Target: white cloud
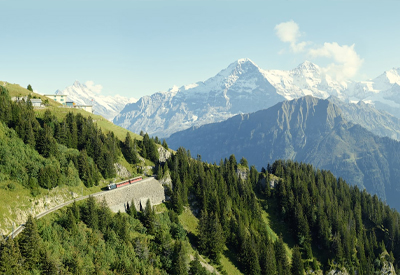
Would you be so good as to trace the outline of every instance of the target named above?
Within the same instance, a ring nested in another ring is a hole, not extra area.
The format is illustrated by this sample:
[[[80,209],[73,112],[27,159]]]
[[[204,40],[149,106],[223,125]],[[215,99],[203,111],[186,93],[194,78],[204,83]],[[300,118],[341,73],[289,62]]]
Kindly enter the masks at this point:
[[[93,81],[86,81],[85,84],[85,86],[94,92],[98,94],[100,94],[103,88],[102,86],[98,84],[99,85],[95,85]]]
[[[340,45],[335,42],[330,43],[326,42],[320,47],[306,48],[313,43],[298,40],[303,36],[297,23],[292,20],[290,21],[281,23],[275,26],[276,34],[281,41],[286,43],[290,43],[290,47],[293,53],[307,52],[310,58],[315,58],[324,57],[332,60],[333,62],[323,69],[326,73],[340,81],[346,79],[350,78],[355,76],[362,65],[364,60],[356,53],[354,44],[350,46],[346,45]],[[283,48],[278,54],[282,54],[286,52]]]
[[[301,33],[300,33],[298,24],[292,20],[290,21],[281,23],[275,26],[276,35],[277,35],[282,42],[286,42],[290,43],[292,51],[296,53],[304,51],[305,46],[309,43],[307,42],[303,42],[297,43],[297,39],[301,37]]]
[[[334,76],[339,80],[354,77],[363,64],[363,60],[356,52],[354,48],[355,44],[350,46],[346,45],[342,45],[342,46],[335,42],[331,43],[326,42],[322,47],[314,49],[309,49],[308,53],[312,58],[319,57],[324,57],[328,58],[333,59],[334,63],[332,63],[325,68],[327,74]]]

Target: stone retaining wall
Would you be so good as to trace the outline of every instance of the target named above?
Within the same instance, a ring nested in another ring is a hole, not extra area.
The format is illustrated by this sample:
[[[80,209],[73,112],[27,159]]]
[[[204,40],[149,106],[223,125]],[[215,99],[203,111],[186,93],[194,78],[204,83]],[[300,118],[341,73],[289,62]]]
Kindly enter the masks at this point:
[[[102,201],[104,197],[108,205],[113,212],[117,212],[119,211],[124,212],[126,209],[127,202],[130,206],[132,199],[134,200],[136,209],[140,212],[140,203],[144,208],[148,198],[152,206],[160,204],[165,200],[164,187],[155,178],[151,177],[143,180],[139,182],[126,186],[105,192],[103,194],[96,196],[97,201]]]

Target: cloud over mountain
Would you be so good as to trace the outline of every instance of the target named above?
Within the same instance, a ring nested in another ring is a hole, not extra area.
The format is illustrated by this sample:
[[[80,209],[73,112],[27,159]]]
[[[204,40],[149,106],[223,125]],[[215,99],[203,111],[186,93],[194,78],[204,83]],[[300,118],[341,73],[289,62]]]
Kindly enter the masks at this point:
[[[276,34],[281,41],[290,44],[291,51],[296,54],[304,52],[312,59],[319,58],[323,58],[329,60],[329,65],[323,68],[323,71],[336,79],[336,80],[341,81],[354,77],[361,67],[364,61],[355,50],[355,43],[350,46],[346,45],[340,45],[336,42],[325,42],[322,46],[318,46],[311,42],[307,41],[300,41],[302,34],[299,25],[292,20],[291,21],[283,22],[275,26]],[[283,53],[284,51],[279,52]]]

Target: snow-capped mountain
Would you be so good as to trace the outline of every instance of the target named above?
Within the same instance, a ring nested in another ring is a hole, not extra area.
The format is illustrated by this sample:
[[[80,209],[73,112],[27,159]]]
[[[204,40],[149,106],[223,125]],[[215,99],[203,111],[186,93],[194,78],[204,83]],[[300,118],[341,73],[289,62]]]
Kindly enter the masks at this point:
[[[241,59],[230,65],[215,76],[205,81],[181,87],[174,87],[166,92],[161,92],[140,98],[136,103],[129,104],[113,119],[114,123],[135,132],[144,131],[152,135],[157,135],[161,137],[167,137],[173,133],[191,127],[224,120],[238,113],[246,113],[266,108],[285,99],[282,95],[277,94],[276,90],[264,76],[261,69],[249,59]]]
[[[277,70],[264,70],[262,71],[265,78],[277,89],[277,93],[285,97],[285,99],[289,100],[309,95],[320,98],[326,98],[332,95],[339,97],[341,96],[341,92],[346,89],[348,83],[344,82],[341,83],[334,80],[328,75],[326,75],[320,67],[308,61],[307,60],[294,69],[289,71]]]
[[[86,85],[79,82],[80,81],[75,81],[72,85],[67,87],[63,90],[57,90],[54,94],[63,94],[68,95],[68,101],[72,101],[79,105],[93,105],[93,110],[94,114],[100,115],[109,120],[111,120],[124,108],[127,103],[133,103],[137,101],[135,98],[128,98],[121,96],[117,95],[113,96],[105,96],[95,91]]]
[[[221,121],[240,113],[249,113],[268,108],[281,101],[294,99],[309,95],[324,99],[333,96],[347,102],[357,102],[361,100],[375,105],[378,109],[382,109],[400,117],[400,69],[393,69],[372,80],[363,82],[347,81],[338,82],[327,74],[318,66],[308,61],[304,62],[292,70],[287,71],[279,70],[264,70],[248,59],[240,59],[206,81],[180,87],[174,87],[165,92],[161,92],[140,98],[136,103],[127,104],[123,110],[113,119],[114,123],[135,132],[143,131],[161,137],[168,137],[173,133],[195,126]]]

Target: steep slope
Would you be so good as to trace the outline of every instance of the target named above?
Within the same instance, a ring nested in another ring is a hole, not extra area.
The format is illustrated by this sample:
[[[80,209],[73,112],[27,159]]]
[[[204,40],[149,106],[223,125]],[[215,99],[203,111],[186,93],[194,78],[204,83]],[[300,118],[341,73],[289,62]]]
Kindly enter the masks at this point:
[[[400,140],[400,119],[384,111],[376,109],[370,104],[366,104],[365,102],[361,101],[355,104],[342,101],[334,96],[330,96],[328,100],[338,106],[342,111],[343,116],[346,120],[360,125],[365,128],[372,133],[382,137],[389,137],[396,140]]]
[[[102,116],[107,119],[111,120],[124,108],[127,103],[131,103],[137,100],[133,98],[128,98],[117,95],[113,96],[105,96],[98,93],[89,88],[88,86],[77,81],[75,81],[73,85],[67,87],[63,90],[57,90],[54,94],[63,94],[68,95],[68,100],[69,100],[81,105],[93,105],[93,109],[94,113]]]
[[[217,162],[233,153],[239,158],[244,157],[258,168],[265,167],[277,159],[290,159],[310,163],[321,169],[331,170],[336,176],[341,176],[350,183],[364,187],[370,192],[387,201],[393,207],[400,209],[400,203],[395,199],[400,193],[400,186],[398,182],[400,159],[400,143],[390,139],[377,137],[361,126],[348,122],[344,119],[341,110],[331,102],[307,96],[296,100],[279,103],[268,109],[249,114],[238,115],[226,121],[192,128],[172,135],[167,141],[171,148],[182,146],[190,150],[193,155],[200,154],[205,161]]]

